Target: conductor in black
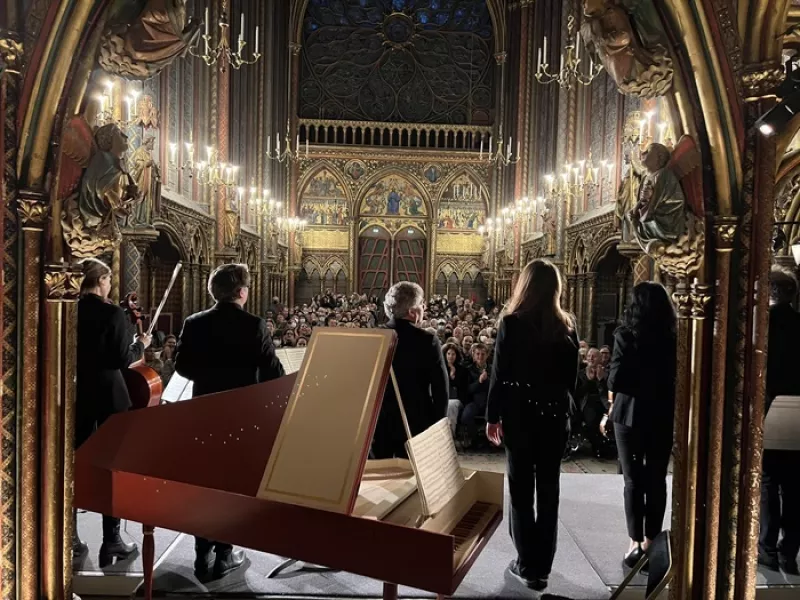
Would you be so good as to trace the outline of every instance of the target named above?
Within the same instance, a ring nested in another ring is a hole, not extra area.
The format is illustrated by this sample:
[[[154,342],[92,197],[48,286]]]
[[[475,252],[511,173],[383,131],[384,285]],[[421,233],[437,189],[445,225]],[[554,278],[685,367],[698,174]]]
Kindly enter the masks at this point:
[[[186,319],[177,345],[175,366],[178,373],[193,382],[193,397],[235,389],[275,379],[284,375],[284,370],[276,354],[265,320],[244,310],[248,297],[250,278],[247,266],[242,264],[224,264],[213,271],[208,282],[208,290],[216,304],[208,310],[192,315]],[[231,545],[199,538],[195,538],[195,574],[201,581],[221,578],[242,565],[245,559],[243,550],[235,551]],[[212,570],[212,548],[216,555]]]

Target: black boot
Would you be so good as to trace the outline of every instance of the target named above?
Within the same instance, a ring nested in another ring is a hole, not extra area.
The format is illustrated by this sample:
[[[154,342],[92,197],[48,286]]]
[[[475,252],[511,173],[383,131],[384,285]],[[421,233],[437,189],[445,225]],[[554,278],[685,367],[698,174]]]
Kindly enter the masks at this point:
[[[73,515],[73,525],[72,548],[73,556],[72,558],[73,562],[78,562],[83,560],[88,553],[88,545],[80,539],[77,524],[77,509],[75,509]]]
[[[211,575],[214,562],[214,558],[212,554],[213,544],[207,540],[195,538],[195,551],[194,574],[200,582],[205,582],[211,579]]]
[[[231,550],[217,551],[213,572],[214,579],[219,579],[227,575],[242,566],[245,561],[245,554],[243,550]]]
[[[138,546],[134,543],[125,543],[120,536],[120,520],[116,518],[103,515],[103,542],[100,549],[99,556],[99,567],[103,568],[113,564],[114,559],[126,559],[138,551]]]

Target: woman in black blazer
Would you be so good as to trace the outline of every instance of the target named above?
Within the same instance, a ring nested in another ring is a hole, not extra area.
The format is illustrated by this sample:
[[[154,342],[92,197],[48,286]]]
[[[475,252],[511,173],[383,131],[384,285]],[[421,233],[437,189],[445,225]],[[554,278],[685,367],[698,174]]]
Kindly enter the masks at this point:
[[[114,414],[127,411],[130,406],[129,394],[121,371],[140,358],[151,342],[151,336],[138,336],[134,341],[129,321],[122,308],[108,301],[111,288],[111,270],[107,265],[97,259],[85,259],[83,263],[83,279],[78,307],[76,418],[75,433],[75,448],[83,444],[104,421]],[[103,541],[99,556],[99,565],[104,567],[112,563],[115,558],[124,559],[138,550],[136,544],[124,542],[120,536],[120,519],[103,515]],[[81,541],[75,526],[73,538],[73,557],[80,560],[89,548]]]
[[[534,260],[523,269],[512,297],[506,307],[498,328],[487,410],[487,438],[497,446],[503,441],[506,447],[508,482],[511,502],[510,531],[519,557],[509,567],[510,574],[530,588],[540,590],[546,587],[556,551],[561,462],[569,431],[570,396],[574,393],[578,367],[578,339],[573,320],[560,306],[562,284],[559,272],[553,264],[544,260]],[[536,514],[533,508],[536,495]]]
[[[624,478],[624,502],[630,545],[623,562],[630,567],[635,565],[661,530],[666,509],[667,495],[666,479],[672,447],[676,369],[676,314],[665,287],[653,282],[643,282],[636,286],[622,326],[616,330],[608,383],[610,408],[608,417],[613,423],[620,464]]]

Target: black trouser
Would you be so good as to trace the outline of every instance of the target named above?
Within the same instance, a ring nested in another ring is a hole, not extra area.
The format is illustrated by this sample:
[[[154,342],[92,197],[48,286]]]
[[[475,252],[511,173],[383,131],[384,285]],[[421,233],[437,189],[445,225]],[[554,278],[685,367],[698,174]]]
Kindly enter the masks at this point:
[[[477,436],[478,430],[476,422],[476,417],[485,416],[487,403],[485,398],[466,403],[461,411],[460,421],[466,428],[468,436],[473,439]]]
[[[765,450],[763,454],[760,523],[759,550],[762,554],[774,556],[779,553],[791,560],[796,559],[800,546],[800,452],[793,451]],[[781,529],[784,537],[778,542]]]
[[[672,430],[671,423],[662,429],[630,427],[615,422],[615,436],[622,473],[624,477],[624,502],[628,533],[631,539],[642,543],[646,537],[652,541],[662,530],[667,501],[667,488],[666,481],[672,445]]]
[[[514,432],[513,436],[506,436],[507,471],[511,510],[509,525],[511,536],[518,554],[519,573],[528,578],[545,577],[550,574],[557,546],[557,536],[561,462],[568,435],[567,419],[564,417],[531,422],[526,431]],[[520,428],[521,424],[508,425]]]
[[[232,545],[226,543],[216,542],[203,538],[195,537],[195,551],[197,556],[204,556],[213,549],[219,557],[220,556],[230,553],[233,549]]]

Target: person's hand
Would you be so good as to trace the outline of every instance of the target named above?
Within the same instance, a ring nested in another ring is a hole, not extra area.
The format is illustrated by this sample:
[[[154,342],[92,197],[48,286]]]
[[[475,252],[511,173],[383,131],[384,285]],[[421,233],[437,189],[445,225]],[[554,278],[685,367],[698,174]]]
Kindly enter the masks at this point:
[[[586,371],[588,379],[593,380],[596,378],[596,371],[594,367],[587,367]]]
[[[479,378],[479,383],[484,383],[488,378],[488,376],[487,371],[484,370],[481,374]]]
[[[607,432],[608,415],[604,415],[601,421],[600,426],[599,428],[601,433],[604,437],[608,437]]]
[[[502,424],[500,423],[492,424],[487,422],[486,429],[486,435],[490,442],[496,446],[500,446],[502,442],[503,432]]]
[[[151,345],[152,341],[152,335],[143,334],[136,337],[136,341],[137,341],[143,344],[144,348],[146,349]]]

